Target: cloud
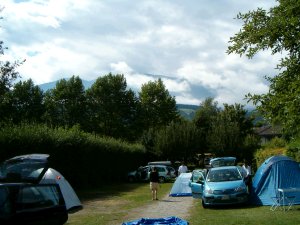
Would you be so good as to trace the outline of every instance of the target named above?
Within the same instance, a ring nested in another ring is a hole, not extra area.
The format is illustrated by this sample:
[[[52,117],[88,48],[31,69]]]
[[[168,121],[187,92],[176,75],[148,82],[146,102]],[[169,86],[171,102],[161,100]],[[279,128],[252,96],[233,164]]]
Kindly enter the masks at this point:
[[[155,80],[159,77],[152,74],[160,74],[167,89],[175,96],[178,103],[189,104],[199,104],[207,97],[212,95],[221,103],[243,102],[244,95],[248,93],[264,93],[269,89],[263,76],[274,74],[274,67],[278,61],[278,57],[271,56],[268,52],[259,54],[251,60],[235,55],[226,55],[229,38],[239,31],[241,25],[240,21],[233,19],[239,12],[245,12],[260,7],[268,8],[274,4],[267,1],[248,1],[222,0],[217,1],[201,0],[190,0],[184,2],[180,0],[148,1],[113,0],[109,1],[81,0],[35,0],[19,1],[7,0],[4,5],[3,18],[0,30],[2,39],[9,48],[5,55],[6,59],[27,59],[19,70],[24,80],[31,78],[37,84],[45,83],[72,76],[77,75],[86,80],[93,80],[110,72],[124,74],[128,85],[139,92],[142,84]]]

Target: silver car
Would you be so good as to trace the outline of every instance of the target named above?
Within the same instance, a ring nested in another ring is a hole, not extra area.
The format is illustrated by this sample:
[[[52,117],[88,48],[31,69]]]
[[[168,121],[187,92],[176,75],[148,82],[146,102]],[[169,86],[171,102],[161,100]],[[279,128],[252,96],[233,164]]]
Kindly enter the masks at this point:
[[[128,181],[132,182],[135,181],[149,181],[150,176],[150,172],[152,168],[152,167],[156,167],[159,174],[159,182],[162,183],[173,178],[176,178],[176,172],[174,168],[170,166],[163,165],[159,165],[151,166],[147,165],[149,166],[143,166],[138,168],[137,170],[129,172],[128,175]]]

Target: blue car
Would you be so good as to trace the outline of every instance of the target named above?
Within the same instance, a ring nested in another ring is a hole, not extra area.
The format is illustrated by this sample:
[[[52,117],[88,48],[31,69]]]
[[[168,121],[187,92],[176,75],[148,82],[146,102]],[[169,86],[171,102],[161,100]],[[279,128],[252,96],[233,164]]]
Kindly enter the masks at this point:
[[[194,170],[189,184],[191,188],[193,198],[202,198],[202,206],[205,208],[209,206],[222,205],[227,205],[245,203],[248,201],[249,192],[247,186],[243,177],[238,167],[234,166],[226,166],[220,167],[212,168],[208,170]]]

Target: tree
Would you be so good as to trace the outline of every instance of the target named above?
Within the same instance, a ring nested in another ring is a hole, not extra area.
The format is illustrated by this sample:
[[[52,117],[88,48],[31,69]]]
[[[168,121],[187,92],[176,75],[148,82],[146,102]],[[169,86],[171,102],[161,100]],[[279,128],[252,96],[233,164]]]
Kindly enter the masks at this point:
[[[184,161],[189,160],[187,161],[192,161],[198,149],[198,131],[196,127],[192,122],[184,120],[172,122],[168,125],[161,128],[155,133],[154,153],[162,158],[168,159],[174,161],[179,160]]]
[[[248,136],[253,134],[253,127],[252,118],[247,116],[247,112],[242,105],[238,104],[232,105],[224,104],[224,109],[220,111],[214,119],[211,124],[211,128],[208,132],[207,136],[209,149],[217,155],[222,156],[234,155],[240,158],[244,158],[244,154],[248,156],[244,151],[246,143],[245,141],[247,140],[247,146],[249,146],[249,142],[250,138]]]
[[[141,123],[146,131],[150,127],[154,128],[156,127],[158,128],[162,126],[168,125],[170,122],[179,118],[179,114],[176,107],[176,102],[175,97],[170,96],[168,91],[160,78],[158,80],[154,82],[150,81],[147,83],[142,85],[141,90],[139,93],[139,97],[141,113]]]
[[[43,99],[43,92],[39,87],[34,85],[33,81],[30,79],[23,82],[21,81],[15,84],[13,89],[11,92],[11,105],[12,109],[11,113],[14,123],[17,123],[22,121],[33,122],[40,122],[42,116],[44,112]]]
[[[3,61],[1,60],[1,56],[4,55],[4,50],[8,48],[3,46],[3,41],[0,40],[0,108],[1,121],[5,121],[10,114],[9,109],[10,111],[9,100],[9,93],[13,85],[13,83],[16,79],[20,77],[20,76],[16,69],[18,66],[24,62],[14,61],[16,62]],[[0,13],[2,12],[3,8],[0,7]],[[0,19],[2,19],[1,16]]]
[[[214,99],[212,98],[208,98],[203,102],[201,103],[199,108],[196,112],[193,121],[198,130],[199,137],[198,138],[200,143],[199,148],[199,152],[203,158],[201,159],[204,160],[204,153],[209,152],[208,134],[212,128],[213,121],[215,120],[217,116],[220,111],[220,109],[218,106],[218,102],[214,101]]]
[[[86,113],[86,100],[84,87],[82,81],[79,77],[72,76],[69,80],[63,79],[57,82],[55,88],[46,92],[45,97],[45,105],[46,111],[44,117],[45,121],[52,125],[57,126],[64,126],[71,127],[78,124],[85,127]]]
[[[268,93],[262,94],[248,94],[247,98],[254,103],[261,112],[272,122],[278,122],[282,124],[287,134],[293,135],[299,133],[300,113],[299,115],[300,100],[299,96],[300,92],[300,7],[300,1],[296,0],[277,0],[278,4],[268,10],[258,9],[244,14],[240,13],[236,17],[244,22],[241,30],[233,37],[230,38],[230,45],[227,52],[230,54],[235,53],[251,58],[260,51],[267,50],[271,50],[272,54],[282,54],[282,57],[277,66],[279,73],[273,77],[268,76],[266,79],[269,81],[270,85]]]
[[[88,110],[90,121],[92,126],[90,129],[98,133],[116,138],[135,139],[136,134],[135,129],[136,131],[137,103],[137,99],[134,93],[131,89],[127,90],[127,84],[123,74],[114,75],[110,73],[97,79],[90,89],[87,90],[87,95],[89,110]]]

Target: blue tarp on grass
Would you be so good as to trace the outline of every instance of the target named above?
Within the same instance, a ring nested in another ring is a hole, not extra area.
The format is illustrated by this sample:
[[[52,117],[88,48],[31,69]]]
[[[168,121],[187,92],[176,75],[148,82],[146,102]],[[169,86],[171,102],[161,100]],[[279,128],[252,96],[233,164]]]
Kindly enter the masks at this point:
[[[134,221],[128,222],[123,223],[122,225],[167,225],[165,224],[172,225],[186,225],[190,224],[188,222],[177,217],[167,217],[165,218],[142,218]]]

